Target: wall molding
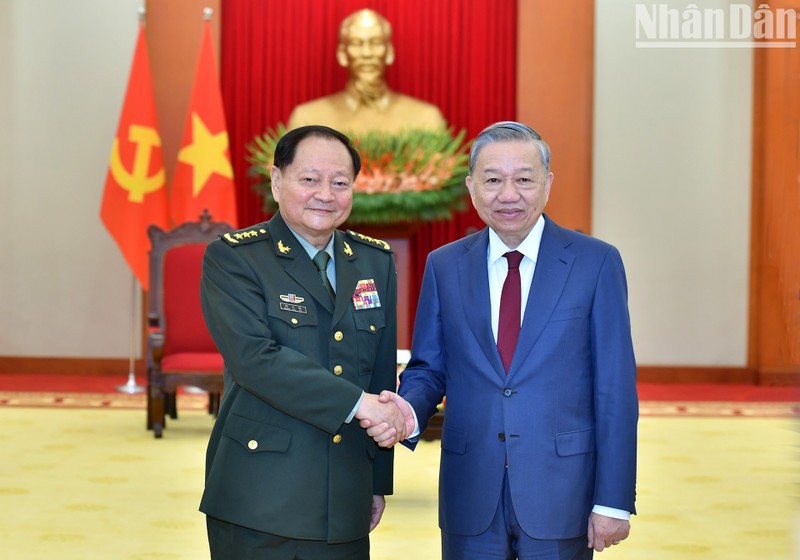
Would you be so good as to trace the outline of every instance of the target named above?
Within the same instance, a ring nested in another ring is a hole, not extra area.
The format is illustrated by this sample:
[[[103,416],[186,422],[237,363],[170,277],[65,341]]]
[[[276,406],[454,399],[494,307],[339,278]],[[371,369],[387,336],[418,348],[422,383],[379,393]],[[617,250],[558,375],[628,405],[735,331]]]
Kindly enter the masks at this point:
[[[800,386],[800,365],[795,367],[777,368],[761,368],[758,372],[759,376],[758,385],[779,386]]]
[[[642,365],[637,367],[637,378],[639,382],[650,383],[683,383],[744,384],[763,386],[800,386],[800,367],[775,368],[727,367],[705,366],[650,366]]]
[[[754,369],[743,367],[690,366],[654,366],[638,365],[637,370],[637,381],[648,383],[708,383],[731,384],[758,384],[759,377]]]
[[[123,358],[93,358],[71,357],[42,357],[20,356],[1,356],[0,361],[0,374],[32,374],[106,376],[119,375],[121,380],[126,380],[129,372],[129,359]],[[137,359],[135,363],[135,374],[140,377],[145,375],[146,368],[144,359]]]

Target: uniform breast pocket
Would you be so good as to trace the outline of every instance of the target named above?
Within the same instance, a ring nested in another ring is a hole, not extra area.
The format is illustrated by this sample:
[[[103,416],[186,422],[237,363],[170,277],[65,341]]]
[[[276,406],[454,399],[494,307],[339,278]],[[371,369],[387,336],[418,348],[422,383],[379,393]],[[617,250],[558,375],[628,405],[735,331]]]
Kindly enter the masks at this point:
[[[385,316],[383,310],[379,308],[374,309],[360,310],[354,312],[354,318],[357,336],[359,367],[359,374],[365,374],[372,373],[377,353],[377,347],[381,339],[385,325]]]
[[[268,306],[269,324],[273,339],[278,345],[298,349],[304,341],[309,344],[316,340],[315,334],[318,323],[315,307],[280,301],[270,301]]]

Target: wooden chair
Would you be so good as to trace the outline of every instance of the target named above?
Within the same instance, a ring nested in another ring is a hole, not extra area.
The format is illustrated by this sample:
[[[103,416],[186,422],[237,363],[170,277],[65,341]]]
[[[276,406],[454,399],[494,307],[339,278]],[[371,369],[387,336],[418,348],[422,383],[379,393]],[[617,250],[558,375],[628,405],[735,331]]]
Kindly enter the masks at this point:
[[[173,419],[177,418],[176,394],[179,386],[193,386],[206,390],[209,395],[209,413],[216,414],[223,389],[223,361],[206,327],[200,303],[200,285],[203,255],[207,244],[232,228],[227,223],[212,222],[209,214],[205,211],[196,222],[187,222],[167,232],[154,225],[147,229],[151,242],[149,280],[150,286],[147,299],[148,317],[147,358],[147,428],[152,429],[156,438],[160,438],[165,427],[167,412]]]

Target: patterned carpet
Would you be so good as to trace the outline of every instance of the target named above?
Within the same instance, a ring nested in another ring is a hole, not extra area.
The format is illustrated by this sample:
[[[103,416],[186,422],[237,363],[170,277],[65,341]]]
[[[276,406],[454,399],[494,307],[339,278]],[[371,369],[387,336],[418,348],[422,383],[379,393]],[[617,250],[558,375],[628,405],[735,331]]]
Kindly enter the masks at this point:
[[[157,440],[144,428],[144,411],[131,409],[0,406],[0,450],[0,509],[8,513],[0,525],[0,557],[27,560],[195,560],[208,558],[204,519],[197,509],[203,483],[204,452],[213,419],[205,411],[186,410],[184,397],[179,420],[171,422],[162,440]],[[794,419],[766,417],[648,417],[640,421],[637,515],[633,518],[631,537],[620,545],[595,556],[599,560],[789,560],[797,557],[796,539],[798,486],[797,427]],[[439,442],[422,442],[415,453],[400,448],[396,455],[394,496],[389,497],[383,521],[372,535],[372,560],[435,560],[441,557],[436,518]]]
[[[144,428],[146,396],[117,391],[125,379],[0,374],[0,450],[0,510],[11,512],[0,526],[0,558],[39,559],[194,560],[208,557],[203,516],[196,510],[202,493],[204,452],[213,419],[206,411],[207,395],[183,391],[178,397],[180,419],[169,422],[163,440],[157,440]],[[637,516],[633,518],[631,538],[596,557],[603,560],[799,560],[797,540],[798,510],[797,418],[800,414],[797,389],[739,386],[675,386],[641,385]],[[414,454],[400,448],[396,454],[395,495],[390,497],[384,520],[372,535],[372,560],[440,559],[436,492],[440,442],[422,442]]]
[[[774,417],[779,418],[800,417],[800,398],[796,400],[786,400],[794,393],[774,392],[761,396],[757,395],[753,398],[762,398],[766,400],[724,400],[729,394],[716,395],[713,391],[707,389],[690,400],[660,400],[658,393],[646,388],[641,393],[650,398],[640,400],[640,412],[642,416],[680,417]],[[146,407],[146,398],[143,393],[129,394],[110,389],[105,392],[88,392],[36,390],[13,391],[3,390],[0,384],[0,407],[42,407],[75,408],[140,409]],[[189,410],[203,410],[207,404],[207,396],[203,394],[184,393],[179,395],[181,408]],[[674,394],[667,394],[665,398],[674,397]],[[770,400],[778,395],[781,400]],[[705,397],[710,400],[697,400]]]
[[[0,407],[93,408],[120,409],[139,409],[144,410],[146,406],[146,396],[142,394],[110,393],[84,393],[40,391],[0,391]],[[180,401],[179,408],[189,410],[202,410],[207,406],[208,398],[206,394],[183,394],[178,397]]]

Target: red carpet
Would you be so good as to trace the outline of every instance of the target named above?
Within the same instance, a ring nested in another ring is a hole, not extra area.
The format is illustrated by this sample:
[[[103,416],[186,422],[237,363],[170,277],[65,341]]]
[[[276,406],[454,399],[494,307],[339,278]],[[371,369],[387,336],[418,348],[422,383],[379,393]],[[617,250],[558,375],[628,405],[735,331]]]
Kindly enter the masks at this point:
[[[663,384],[643,383],[638,386],[641,415],[660,416],[800,416],[800,387],[776,387],[724,384]],[[84,408],[104,407],[113,408],[145,408],[145,394],[127,394],[117,389],[127,383],[127,376],[62,375],[36,374],[0,374],[0,406],[50,406]],[[203,394],[186,394],[182,392],[179,399],[179,408],[202,409],[207,405],[207,397]],[[139,377],[136,382],[141,386],[147,382]]]
[[[117,387],[126,384],[128,380],[127,376],[73,375],[27,374],[0,374],[0,391],[47,392],[107,393],[113,393],[117,391]],[[137,378],[136,383],[144,386],[147,382],[142,378]]]
[[[146,394],[142,392],[131,394],[118,389],[127,385],[128,376],[25,374],[0,374],[0,408],[9,406],[30,407],[92,408],[146,409]],[[187,394],[182,388],[179,392],[178,408],[182,410],[202,410],[207,408],[208,398],[206,394]],[[135,380],[138,386],[146,386],[146,380],[139,378]]]
[[[800,402],[800,387],[777,387],[731,384],[667,384],[641,383],[638,388],[640,401],[723,401],[746,402]],[[124,386],[128,380],[127,376],[24,374],[0,374],[0,391],[91,393],[116,393],[119,386]],[[145,379],[137,377],[136,381],[140,386],[146,383]]]

